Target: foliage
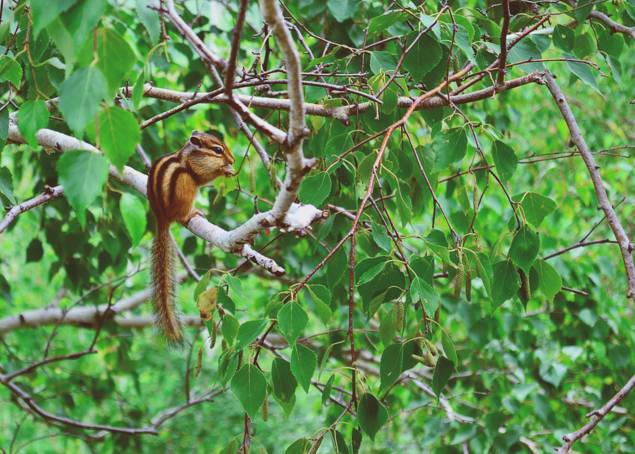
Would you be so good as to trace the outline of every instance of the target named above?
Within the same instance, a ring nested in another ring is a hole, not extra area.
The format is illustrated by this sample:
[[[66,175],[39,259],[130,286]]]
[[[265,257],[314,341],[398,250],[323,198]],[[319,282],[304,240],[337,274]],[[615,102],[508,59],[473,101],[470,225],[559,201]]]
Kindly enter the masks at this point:
[[[199,193],[197,205],[211,222],[229,231],[270,206],[285,175],[285,150],[250,124],[273,163],[267,170],[220,93],[156,121],[147,121],[176,105],[149,93],[149,85],[190,95],[218,89],[209,68],[157,2],[141,0],[4,1],[0,25],[0,195],[6,217],[11,207],[63,185],[64,193],[22,213],[0,236],[0,448],[8,452],[188,452],[236,452],[247,439],[253,452],[399,452],[548,452],[561,445],[561,436],[582,427],[587,412],[604,404],[634,374],[635,334],[622,259],[598,204],[589,173],[569,139],[569,130],[541,78],[546,69],[556,74],[596,160],[610,198],[631,240],[635,235],[632,91],[635,63],[632,34],[615,31],[593,11],[635,31],[635,2],[538,2],[537,10],[517,1],[509,25],[506,79],[518,84],[495,87],[504,17],[498,1],[406,2],[310,0],[282,3],[302,63],[305,102],[325,108],[320,116],[308,111],[304,154],[319,161],[299,185],[298,200],[329,212],[303,237],[271,228],[254,238],[253,247],[285,268],[285,276],[274,276],[236,254],[215,248],[179,224],[171,229],[179,248],[202,279],[185,278],[178,287],[178,307],[188,328],[183,346],[170,348],[152,328],[151,305],[129,301],[150,286],[149,257],[155,222],[145,196],[112,175],[129,167],[147,174],[142,149],[153,159],[179,149],[194,130],[218,133],[237,157],[238,178],[220,178]],[[280,44],[266,34],[257,1],[248,3],[240,44],[235,93],[283,101],[289,96]],[[177,11],[211,51],[228,59],[240,1],[177,1]],[[587,453],[635,451],[631,395],[577,447]],[[153,429],[156,435],[76,427],[36,415],[9,385],[13,382],[49,413],[93,425]],[[103,153],[39,146],[37,131],[45,127],[93,144]],[[470,64],[470,72],[427,101],[388,137],[385,130],[402,118],[413,99],[438,86]],[[254,103],[249,109],[278,128],[287,128],[288,112]],[[10,318],[49,307],[54,316],[32,322],[26,316],[7,329]],[[93,309],[104,304],[104,315],[77,322],[73,311]],[[55,359],[9,381],[7,376],[47,357]],[[166,409],[186,406],[162,420]],[[22,141],[9,134],[14,123]],[[119,313],[111,305],[130,303]],[[370,184],[370,201],[361,205]]]

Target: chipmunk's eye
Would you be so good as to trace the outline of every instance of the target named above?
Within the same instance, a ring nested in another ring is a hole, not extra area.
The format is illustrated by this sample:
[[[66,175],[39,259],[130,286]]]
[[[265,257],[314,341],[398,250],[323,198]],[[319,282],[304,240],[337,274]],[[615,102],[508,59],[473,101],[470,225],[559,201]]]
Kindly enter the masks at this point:
[[[219,156],[222,156],[224,152],[224,151],[223,147],[219,146],[212,146],[211,149],[213,153]]]

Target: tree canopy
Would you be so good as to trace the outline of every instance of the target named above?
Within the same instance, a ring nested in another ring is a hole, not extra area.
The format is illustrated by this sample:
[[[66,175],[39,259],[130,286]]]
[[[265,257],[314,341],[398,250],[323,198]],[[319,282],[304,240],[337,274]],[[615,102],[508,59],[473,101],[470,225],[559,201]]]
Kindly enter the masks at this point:
[[[633,409],[635,380],[634,155],[635,2],[631,0],[496,1],[262,0],[8,0],[0,3],[0,426],[2,452],[212,452],[217,453],[496,452],[635,452]],[[151,243],[157,226],[145,192],[151,161],[180,149],[196,130],[219,136],[236,156],[236,177],[221,177],[199,191],[195,206],[204,214],[170,228],[178,249],[177,303],[186,336],[182,345],[170,346],[154,326],[150,267]]]

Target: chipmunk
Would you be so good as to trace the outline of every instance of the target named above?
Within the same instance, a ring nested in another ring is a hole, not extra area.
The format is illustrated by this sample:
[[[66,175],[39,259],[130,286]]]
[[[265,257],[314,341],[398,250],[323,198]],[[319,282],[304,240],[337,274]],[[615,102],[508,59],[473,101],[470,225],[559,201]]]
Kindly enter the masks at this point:
[[[177,343],[182,339],[181,328],[174,306],[175,291],[174,262],[174,247],[169,232],[170,224],[176,221],[186,226],[195,215],[204,215],[200,210],[193,209],[193,204],[198,188],[210,182],[220,175],[233,176],[234,156],[224,143],[213,135],[194,131],[188,141],[178,152],[164,156],[155,161],[150,170],[147,185],[148,198],[156,219],[157,229],[152,248],[152,269],[153,297],[157,322],[171,343]]]

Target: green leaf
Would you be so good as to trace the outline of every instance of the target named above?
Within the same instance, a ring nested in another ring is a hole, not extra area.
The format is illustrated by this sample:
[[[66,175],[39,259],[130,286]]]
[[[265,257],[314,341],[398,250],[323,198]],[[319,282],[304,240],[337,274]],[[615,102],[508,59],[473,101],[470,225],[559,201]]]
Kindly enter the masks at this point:
[[[194,289],[193,296],[193,301],[198,301],[199,296],[208,288],[209,283],[211,279],[211,270],[208,270],[197,283]]]
[[[104,153],[119,170],[122,170],[128,159],[135,152],[135,146],[139,143],[141,136],[140,128],[132,114],[118,107],[106,107],[100,111],[98,117],[97,140],[99,146]]]
[[[53,21],[47,28],[47,33],[63,56],[66,69],[70,70],[77,60],[76,52],[79,52],[73,39],[73,37],[62,21],[61,18],[57,17]]]
[[[403,369],[403,347],[401,343],[394,343],[385,348],[380,361],[380,388],[382,391],[386,389],[398,379]]]
[[[526,220],[536,227],[540,225],[546,216],[555,211],[557,205],[552,199],[533,192],[528,192],[521,195],[514,196],[513,198],[514,202],[519,202],[523,210]]]
[[[441,331],[441,342],[446,356],[452,363],[455,369],[458,365],[458,359],[455,347],[453,342],[451,338],[447,332],[443,328]]]
[[[343,22],[352,17],[353,17],[357,10],[359,3],[357,0],[328,0],[327,5],[330,12],[337,22]]]
[[[534,264],[534,268],[538,274],[539,283],[538,284],[539,288],[546,297],[552,302],[555,296],[562,288],[562,279],[556,270],[546,261],[542,259],[537,259]]]
[[[232,298],[228,296],[227,292],[224,286],[219,286],[218,289],[217,304],[222,307],[225,311],[229,311],[231,313],[236,313],[235,303]]]
[[[48,0],[30,0],[31,13],[33,22],[33,37],[37,38],[41,30],[44,28],[63,12],[67,10],[76,3],[77,0],[56,0],[52,2]]]
[[[376,244],[386,252],[392,252],[392,243],[390,237],[386,233],[386,229],[382,226],[378,224],[373,222],[372,225],[372,237]]]
[[[515,235],[510,248],[510,257],[513,262],[528,274],[531,267],[538,254],[540,246],[540,242],[539,235],[528,227],[524,225]]]
[[[357,419],[360,426],[365,433],[373,440],[376,434],[379,430],[388,420],[388,414],[386,409],[382,403],[373,395],[369,393],[365,393],[360,399],[357,411]]]
[[[4,276],[5,275],[0,274],[0,296],[3,300],[3,301],[7,303],[11,303],[12,299],[11,288],[9,283]]]
[[[379,16],[372,17],[369,22],[368,29],[368,36],[371,37],[377,34],[386,32],[386,29],[398,22],[402,22],[407,19],[407,15],[400,11],[390,11]]]
[[[590,33],[586,32],[576,36],[575,41],[575,46],[573,51],[578,58],[583,59],[594,54],[597,50],[597,44],[594,37]]]
[[[443,132],[439,136],[435,137],[434,147],[435,157],[435,163],[434,165],[436,170],[443,170],[450,164],[462,160],[466,153],[467,149],[467,137],[463,128],[454,128]]]
[[[154,11],[149,8],[149,4],[147,0],[136,0],[136,10],[138,18],[150,35],[150,42],[153,44],[158,41],[160,34],[160,20],[158,12]]]
[[[492,292],[491,296],[495,307],[499,306],[504,302],[514,296],[520,287],[520,280],[516,269],[511,261],[505,260],[495,264],[493,268],[493,277]]]
[[[602,95],[602,93],[598,88],[595,75],[590,66],[584,63],[572,61],[566,61],[566,63],[572,73],[586,84],[592,88],[598,93]]]
[[[11,204],[15,204],[16,200],[13,194],[13,188],[12,175],[9,169],[5,167],[0,167],[0,193],[8,199]]]
[[[563,25],[557,24],[555,26],[552,34],[554,45],[559,48],[567,52],[572,51],[575,44],[575,32],[571,29]]]
[[[327,324],[330,320],[332,316],[332,311],[330,305],[332,297],[331,293],[327,287],[323,285],[312,285],[306,287],[315,306],[315,312],[323,323]]]
[[[26,263],[33,262],[39,262],[43,255],[43,249],[41,241],[35,237],[29,244],[26,251]]]
[[[70,204],[76,212],[81,222],[84,221],[85,210],[97,197],[101,192],[108,175],[108,162],[104,157],[98,154],[86,151],[71,150],[64,152],[57,164],[57,170],[60,182],[64,188],[64,193]]]
[[[22,77],[22,69],[20,65],[17,61],[10,57],[3,54],[0,58],[0,82],[9,81],[15,86],[19,88]]]
[[[389,116],[393,114],[396,110],[398,106],[399,94],[399,88],[396,82],[392,81],[388,86],[383,93],[382,97],[381,114]]]
[[[344,437],[340,431],[334,430],[332,432],[331,430],[333,447],[335,451],[335,454],[349,454],[349,450]]]
[[[74,51],[78,57],[80,52],[85,52],[86,48],[91,50],[87,54],[90,59],[86,63],[92,60],[93,30],[103,15],[106,7],[106,0],[93,0],[89,1],[81,1],[76,3],[67,13],[62,16],[63,23],[70,35],[75,49]],[[50,32],[57,24],[54,23],[46,29]],[[90,35],[90,40],[85,39]],[[86,45],[87,41],[90,44]]]
[[[427,314],[433,314],[439,306],[439,297],[434,290],[433,287],[424,280],[417,276],[412,281],[410,291],[411,299],[415,302],[420,300],[423,304]]]
[[[397,59],[391,52],[385,51],[372,51],[370,58],[370,66],[371,70],[374,74],[378,74],[382,72],[386,72],[393,71],[396,67],[397,63]]]
[[[144,79],[143,72],[141,72],[138,77],[133,87],[132,96],[132,100],[134,105],[136,109],[140,109],[139,108],[144,91]]]
[[[266,381],[264,376],[260,370],[255,366],[251,364],[246,364],[239,370],[233,378],[231,384],[231,389],[241,403],[244,410],[253,418],[256,416],[258,410],[262,405],[266,396]]]
[[[286,304],[279,310],[277,318],[280,330],[287,340],[290,345],[294,344],[296,340],[302,333],[308,322],[308,317],[305,311],[299,303],[293,301]]]
[[[80,135],[82,134],[87,124],[92,121],[99,107],[101,100],[106,98],[107,94],[107,85],[106,80],[101,72],[98,68],[91,66],[91,67],[80,69],[76,71],[66,80],[62,84],[60,88],[60,95],[59,108],[68,124],[74,131]]]
[[[623,35],[616,33],[610,33],[606,32],[600,34],[598,38],[598,47],[609,55],[615,58],[619,58],[620,54],[621,54],[625,44],[625,41]]]
[[[508,63],[523,63],[515,66],[519,69],[526,72],[544,70],[544,65],[539,62],[531,62],[531,61],[540,59],[542,56],[540,50],[530,37],[519,42],[508,51]]]
[[[360,428],[356,427],[354,427],[352,432],[351,441],[351,446],[353,454],[359,454],[360,446],[361,448],[362,438],[362,432]]]
[[[240,350],[252,343],[265,328],[267,324],[267,320],[252,320],[241,324],[238,330],[237,337],[236,350]]]
[[[275,358],[272,364],[271,375],[274,395],[279,399],[285,402],[290,402],[293,400],[297,386],[297,382],[291,371],[290,363],[280,358]]]
[[[426,244],[432,251],[435,254],[445,262],[450,261],[449,257],[448,244],[443,232],[437,229],[433,229],[428,236],[424,240]]]
[[[415,82],[419,82],[441,62],[443,55],[443,50],[440,44],[430,32],[422,36],[408,53],[404,59],[403,63],[403,67],[411,76]],[[411,33],[410,37],[414,38],[418,33]]]
[[[96,34],[96,45],[98,60],[97,65],[107,80],[109,89],[109,95],[113,96],[121,86],[124,77],[133,66],[136,59],[134,53],[124,38],[119,35],[116,31],[108,28],[100,28]]]
[[[292,443],[285,451],[284,454],[306,454],[309,449],[311,444],[307,438],[300,438]]]
[[[332,374],[327,381],[323,389],[322,394],[322,405],[325,405],[326,403],[329,399],[331,394],[332,388],[334,382],[335,376],[336,375]]]
[[[492,153],[496,169],[502,181],[507,182],[515,172],[518,162],[518,160],[512,148],[498,140],[494,142],[492,149]]]
[[[30,101],[25,101],[20,108],[17,115],[18,125],[19,130],[26,140],[28,144],[34,147],[38,146],[36,135],[37,131],[47,126],[49,119],[49,112],[45,102],[40,100],[32,100]]]
[[[438,397],[447,383],[453,372],[454,368],[452,361],[447,358],[443,356],[439,356],[434,370],[432,382],[432,389]]]
[[[147,226],[145,205],[140,198],[128,193],[124,193],[121,197],[119,206],[122,217],[133,246],[138,245],[145,231]]]
[[[230,314],[226,313],[223,319],[222,325],[221,329],[223,337],[227,343],[227,344],[231,346],[236,338],[239,328],[239,322],[235,317]]]
[[[576,7],[572,10],[573,16],[576,20],[578,24],[584,23],[591,12],[593,8],[594,0],[578,0]]]
[[[239,301],[248,301],[247,297],[243,289],[240,279],[230,275],[225,275],[224,278],[225,281],[228,285],[232,298]]]
[[[4,108],[6,109],[0,111],[0,153],[6,144],[8,136],[9,120],[9,112],[8,108]]]
[[[317,355],[309,348],[301,344],[295,344],[293,347],[291,357],[291,370],[298,382],[307,393],[310,387],[312,377],[317,365]]]
[[[324,202],[329,195],[331,190],[331,180],[329,175],[325,172],[321,172],[304,178],[300,186],[299,193],[299,198],[304,203],[319,206]]]
[[[358,265],[357,269],[360,275],[357,279],[357,285],[362,285],[371,281],[384,269],[389,258],[384,256],[374,257],[362,260]],[[364,270],[360,272],[359,270]]]

